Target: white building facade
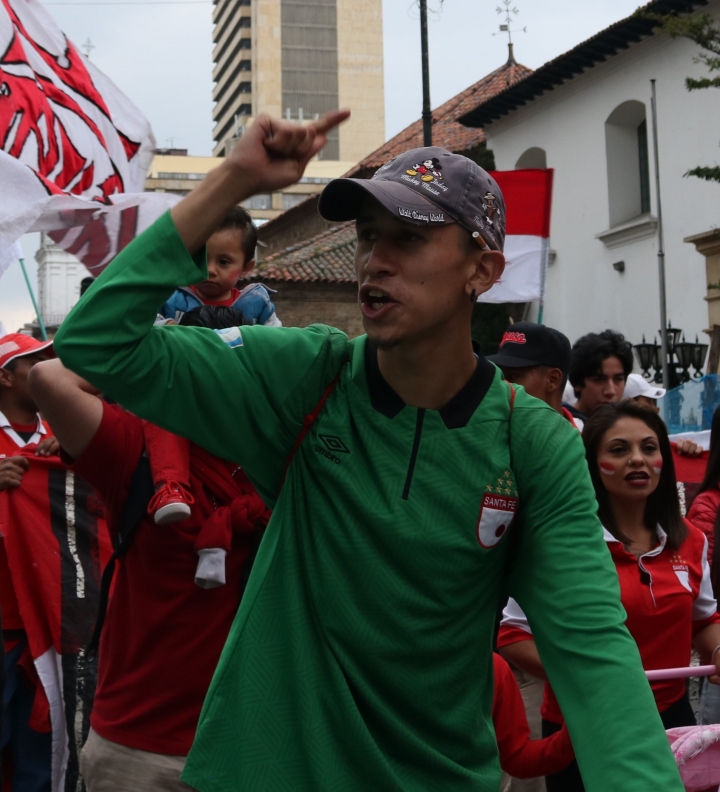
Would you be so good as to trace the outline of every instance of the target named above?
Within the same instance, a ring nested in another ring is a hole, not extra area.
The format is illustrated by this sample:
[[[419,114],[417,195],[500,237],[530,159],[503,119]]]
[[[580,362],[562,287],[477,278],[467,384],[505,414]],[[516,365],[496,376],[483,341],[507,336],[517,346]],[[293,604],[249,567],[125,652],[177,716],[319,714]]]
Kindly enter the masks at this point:
[[[555,169],[550,242],[553,253],[546,280],[544,322],[566,333],[572,342],[585,333],[611,328],[624,333],[634,344],[657,335],[660,325],[658,270],[658,229],[651,113],[651,80],[656,80],[661,191],[666,257],[668,318],[684,330],[689,341],[708,327],[705,260],[684,238],[720,226],[720,185],[683,175],[694,166],[719,164],[720,102],[712,90],[686,91],[685,77],[705,76],[706,70],[692,61],[700,49],[692,42],[657,33],[634,42],[592,65],[594,38],[552,63],[559,63],[564,56],[583,57],[585,46],[589,63],[584,71],[529,99],[515,95],[516,109],[480,105],[471,123],[483,125],[499,171],[525,167],[546,167]],[[700,10],[720,19],[720,2],[713,0]],[[522,82],[505,93],[521,90]],[[538,317],[535,305],[529,318]]]
[[[80,297],[80,285],[82,280],[90,275],[86,267],[74,256],[58,247],[44,232],[41,236],[41,245],[35,255],[38,266],[38,304],[45,325],[49,327],[60,325]]]

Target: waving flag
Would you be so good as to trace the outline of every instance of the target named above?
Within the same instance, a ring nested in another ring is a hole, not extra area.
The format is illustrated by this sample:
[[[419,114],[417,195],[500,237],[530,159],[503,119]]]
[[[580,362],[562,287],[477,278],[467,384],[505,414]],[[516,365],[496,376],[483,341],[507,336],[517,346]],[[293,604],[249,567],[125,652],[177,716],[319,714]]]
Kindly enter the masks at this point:
[[[82,260],[95,275],[136,235],[179,199],[164,193],[142,193],[155,142],[148,121],[117,87],[70,43],[38,0],[0,0],[0,274],[12,259],[10,247],[24,232],[46,231],[56,243]]]
[[[0,532],[3,537],[13,584],[23,622],[26,627],[30,657],[43,691],[36,694],[30,725],[41,731],[49,720],[52,733],[52,792],[79,792],[83,787],[79,777],[78,754],[87,737],[97,674],[96,657],[84,655],[97,617],[101,572],[112,551],[109,534],[101,512],[100,504],[89,485],[64,466],[57,457],[38,457],[33,454],[35,446],[27,446],[20,452],[31,464],[19,488],[0,491]]]
[[[507,226],[505,244],[506,267],[502,277],[490,290],[479,297],[478,301],[491,303],[524,302],[544,299],[545,274],[549,255],[549,241],[553,169],[522,169],[524,170],[492,172],[502,191],[505,201],[507,213]]]

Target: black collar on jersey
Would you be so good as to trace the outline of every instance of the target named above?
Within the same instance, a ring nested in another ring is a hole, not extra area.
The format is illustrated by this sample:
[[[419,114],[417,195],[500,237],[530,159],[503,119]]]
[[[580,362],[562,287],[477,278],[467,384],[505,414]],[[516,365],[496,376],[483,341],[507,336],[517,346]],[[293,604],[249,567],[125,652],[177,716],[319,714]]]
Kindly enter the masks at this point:
[[[464,428],[482,401],[489,389],[495,376],[495,367],[480,354],[478,346],[473,341],[473,347],[478,358],[476,369],[466,384],[452,399],[438,411],[448,429]],[[369,394],[373,408],[392,420],[406,406],[400,396],[394,391],[381,374],[377,358],[377,348],[367,340],[365,347],[365,367]]]

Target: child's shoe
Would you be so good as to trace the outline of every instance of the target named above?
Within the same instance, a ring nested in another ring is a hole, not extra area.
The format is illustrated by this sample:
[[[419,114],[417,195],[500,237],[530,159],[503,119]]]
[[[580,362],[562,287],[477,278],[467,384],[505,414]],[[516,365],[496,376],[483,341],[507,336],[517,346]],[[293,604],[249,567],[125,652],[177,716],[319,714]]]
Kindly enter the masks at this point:
[[[159,485],[148,506],[148,514],[154,514],[154,523],[161,525],[183,521],[191,515],[191,507],[194,502],[194,498],[188,490],[177,482],[171,481]]]

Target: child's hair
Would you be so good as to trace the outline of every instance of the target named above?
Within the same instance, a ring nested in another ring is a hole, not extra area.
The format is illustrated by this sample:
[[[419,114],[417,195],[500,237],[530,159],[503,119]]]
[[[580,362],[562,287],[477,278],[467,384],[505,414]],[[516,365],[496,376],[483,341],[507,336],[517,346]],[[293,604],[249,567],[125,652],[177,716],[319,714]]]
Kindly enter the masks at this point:
[[[217,231],[230,229],[240,231],[242,238],[242,247],[246,262],[255,258],[255,252],[257,244],[257,230],[248,212],[240,206],[236,206],[225,216]]]
[[[586,457],[598,504],[598,515],[604,527],[618,540],[627,545],[628,541],[618,528],[612,510],[608,493],[602,480],[597,459],[600,445],[605,434],[622,418],[638,419],[656,433],[663,463],[657,488],[647,499],[644,517],[645,526],[652,532],[659,523],[667,535],[667,546],[674,550],[678,549],[687,536],[687,528],[681,516],[672,451],[666,427],[662,420],[656,413],[629,400],[600,406],[585,423],[582,436],[585,447]]]
[[[203,305],[186,312],[179,321],[180,325],[185,326],[202,327],[217,330],[240,326],[249,324],[240,309],[224,306]]]

